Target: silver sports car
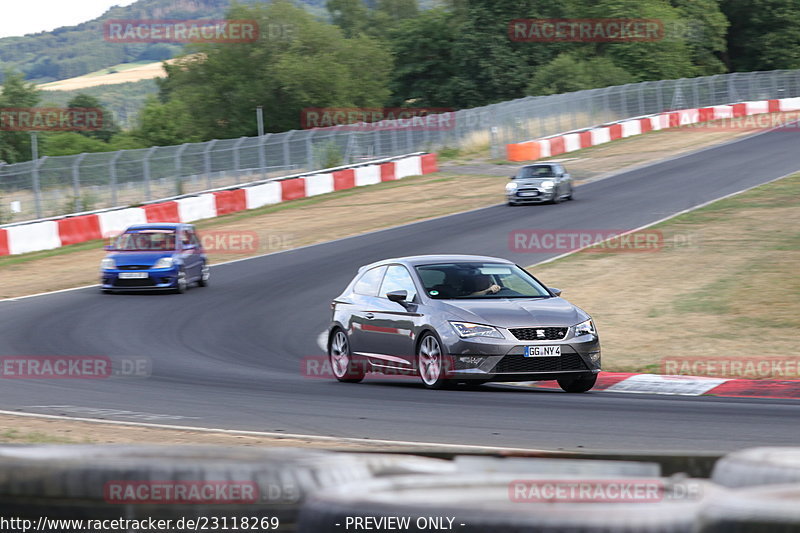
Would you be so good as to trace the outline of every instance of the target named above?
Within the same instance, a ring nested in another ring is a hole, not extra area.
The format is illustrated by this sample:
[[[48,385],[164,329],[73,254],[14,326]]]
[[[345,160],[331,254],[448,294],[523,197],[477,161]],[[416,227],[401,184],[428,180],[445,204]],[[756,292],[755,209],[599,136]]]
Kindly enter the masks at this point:
[[[573,181],[570,175],[560,163],[538,163],[522,167],[511,179],[506,185],[506,196],[508,205],[513,206],[525,203],[558,203],[564,200],[572,200],[574,195],[573,186]]]
[[[594,386],[600,367],[600,342],[594,323],[588,314],[560,297],[560,290],[546,287],[528,272],[508,260],[489,257],[457,255],[432,255],[389,259],[362,267],[343,293],[332,302],[332,321],[328,335],[328,352],[333,373],[340,382],[360,382],[368,372],[402,375],[418,375],[427,388],[437,388],[456,383],[480,384],[490,381],[519,381],[556,380],[566,392],[585,392]]]

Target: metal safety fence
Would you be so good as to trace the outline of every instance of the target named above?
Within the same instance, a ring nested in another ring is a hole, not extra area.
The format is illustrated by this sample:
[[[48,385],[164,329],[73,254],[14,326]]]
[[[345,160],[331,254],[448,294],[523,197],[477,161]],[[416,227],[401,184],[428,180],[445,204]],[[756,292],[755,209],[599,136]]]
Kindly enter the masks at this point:
[[[137,204],[162,198],[248,182],[421,151],[437,151],[443,148],[490,147],[492,157],[503,157],[504,145],[632,117],[676,109],[693,108],[744,101],[800,96],[800,69],[764,72],[738,73],[686,79],[645,82],[555,95],[526,97],[506,102],[448,113],[438,121],[427,121],[422,126],[399,120],[354,126],[338,126],[171,146],[57,157],[41,157],[35,161],[0,165],[0,225],[88,210]]]

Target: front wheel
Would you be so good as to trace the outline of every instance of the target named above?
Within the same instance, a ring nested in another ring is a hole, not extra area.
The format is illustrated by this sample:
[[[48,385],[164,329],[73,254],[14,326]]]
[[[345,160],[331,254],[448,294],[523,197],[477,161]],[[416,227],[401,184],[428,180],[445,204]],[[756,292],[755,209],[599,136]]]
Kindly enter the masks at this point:
[[[337,380],[341,382],[352,383],[358,383],[364,379],[365,373],[363,366],[355,363],[352,356],[347,335],[341,329],[337,329],[334,333],[329,344],[329,358],[332,371]]]
[[[185,272],[182,268],[178,273],[175,285],[173,292],[177,294],[182,294],[187,290],[188,284]]]
[[[586,392],[593,388],[596,383],[597,378],[597,374],[592,374],[588,375],[582,375],[578,377],[560,378],[557,380],[559,385],[565,392],[572,393],[581,393]]]
[[[201,271],[201,275],[198,281],[198,287],[207,287],[209,283],[210,275],[210,267],[206,264],[204,264]]]
[[[421,339],[417,351],[417,366],[418,374],[426,388],[433,389],[441,389],[448,385],[449,381],[446,379],[447,371],[445,363],[446,359],[439,341],[436,336],[430,333],[425,333]]]

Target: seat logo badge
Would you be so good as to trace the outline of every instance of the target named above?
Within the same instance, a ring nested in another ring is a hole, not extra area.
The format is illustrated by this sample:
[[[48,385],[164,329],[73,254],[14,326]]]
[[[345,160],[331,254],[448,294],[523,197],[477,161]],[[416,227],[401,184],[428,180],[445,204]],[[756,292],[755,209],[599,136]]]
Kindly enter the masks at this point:
[[[545,337],[545,330],[541,329],[537,329],[539,330],[536,330],[537,337],[541,338]]]

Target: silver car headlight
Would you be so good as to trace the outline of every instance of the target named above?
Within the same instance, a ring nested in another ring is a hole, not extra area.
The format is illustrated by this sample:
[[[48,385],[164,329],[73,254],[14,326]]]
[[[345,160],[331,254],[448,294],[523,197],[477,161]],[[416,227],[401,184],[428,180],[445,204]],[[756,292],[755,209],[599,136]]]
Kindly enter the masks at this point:
[[[551,189],[554,187],[554,182],[550,180],[546,180],[541,183],[542,188],[546,190]]]
[[[510,182],[506,184],[505,189],[507,193],[511,193],[515,192],[518,188],[518,184],[515,182]]]
[[[114,260],[115,259],[110,258],[106,257],[108,258],[104,258],[101,260],[101,264],[100,266],[102,270],[111,270],[116,268],[116,264]]]
[[[451,321],[450,323],[461,338],[485,337],[490,338],[504,338],[501,332],[492,326],[463,322],[459,322]]]
[[[590,335],[597,335],[597,333],[593,321],[590,319],[585,321],[574,326],[575,336]]]
[[[175,261],[172,257],[162,257],[154,264],[152,268],[156,269],[165,268],[170,268],[174,265]]]

